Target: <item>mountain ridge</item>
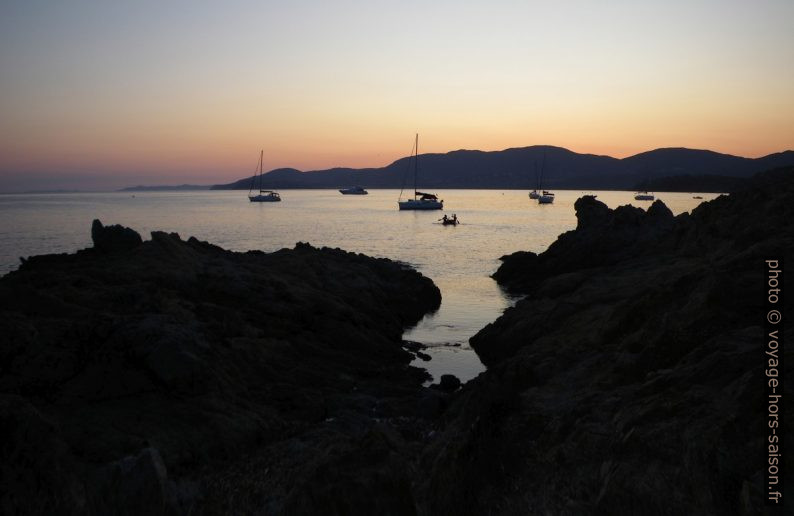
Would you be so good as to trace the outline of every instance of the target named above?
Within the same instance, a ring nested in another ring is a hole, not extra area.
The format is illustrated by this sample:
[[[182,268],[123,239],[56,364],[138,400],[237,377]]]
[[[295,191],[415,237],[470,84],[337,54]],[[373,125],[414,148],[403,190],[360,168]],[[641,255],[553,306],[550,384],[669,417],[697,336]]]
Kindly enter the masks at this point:
[[[419,176],[418,187],[425,189],[464,188],[537,188],[536,170],[543,168],[544,188],[631,189],[639,182],[671,176],[694,175],[715,175],[742,178],[767,169],[794,164],[794,151],[787,150],[756,158],[749,158],[702,149],[672,147],[655,149],[624,158],[577,152],[561,147],[546,145],[536,145],[493,151],[460,149],[444,153],[426,153],[419,157]],[[336,188],[358,184],[370,188],[396,188],[413,186],[407,181],[409,157],[402,157],[385,166],[356,169],[343,167],[306,171],[290,168],[278,168],[262,175],[262,188]],[[230,183],[212,185],[212,190],[243,190],[251,188],[253,175]]]

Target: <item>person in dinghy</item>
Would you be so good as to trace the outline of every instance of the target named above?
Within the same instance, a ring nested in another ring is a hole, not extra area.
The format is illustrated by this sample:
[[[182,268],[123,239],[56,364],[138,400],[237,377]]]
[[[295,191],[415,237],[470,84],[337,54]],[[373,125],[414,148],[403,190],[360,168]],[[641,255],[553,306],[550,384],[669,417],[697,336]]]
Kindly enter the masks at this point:
[[[449,218],[446,214],[438,221],[442,222],[442,225],[456,225],[459,223],[456,214],[454,214],[450,217]]]

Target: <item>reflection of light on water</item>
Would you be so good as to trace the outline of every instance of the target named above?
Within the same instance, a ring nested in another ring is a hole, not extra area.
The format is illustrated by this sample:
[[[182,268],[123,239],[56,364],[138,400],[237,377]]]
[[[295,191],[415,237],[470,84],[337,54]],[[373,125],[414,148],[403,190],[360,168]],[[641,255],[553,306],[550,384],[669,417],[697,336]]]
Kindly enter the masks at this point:
[[[474,351],[468,346],[459,348],[441,345],[443,346],[430,346],[422,351],[432,358],[428,361],[424,361],[418,358],[413,361],[412,365],[426,369],[433,377],[437,382],[442,374],[452,374],[459,378],[463,382],[467,381],[475,377],[485,369]]]
[[[334,190],[282,190],[282,203],[250,203],[243,191],[136,192],[133,199],[126,193],[0,195],[0,275],[17,268],[20,256],[72,252],[91,245],[90,226],[94,217],[106,224],[122,224],[139,232],[147,240],[151,230],[177,232],[186,240],[190,235],[234,251],[256,249],[269,252],[292,247],[299,241],[395,260],[409,264],[434,281],[443,295],[441,308],[404,333],[404,338],[429,345],[424,352],[432,357],[431,362],[415,361],[415,365],[426,368],[436,379],[447,372],[466,382],[484,369],[467,340],[514,303],[490,277],[500,264],[499,257],[519,250],[541,252],[562,232],[575,228],[574,201],[583,194],[578,191],[557,191],[554,205],[542,206],[528,199],[526,190],[501,191],[451,190],[434,192],[443,196],[449,213],[456,213],[463,224],[453,228],[435,224],[442,212],[399,211],[395,203],[400,190],[371,190],[369,196],[343,196]],[[656,193],[677,214],[692,209],[703,201],[691,199],[691,194]],[[612,209],[623,204],[634,204],[633,192],[593,192]],[[717,195],[702,194],[706,201]]]

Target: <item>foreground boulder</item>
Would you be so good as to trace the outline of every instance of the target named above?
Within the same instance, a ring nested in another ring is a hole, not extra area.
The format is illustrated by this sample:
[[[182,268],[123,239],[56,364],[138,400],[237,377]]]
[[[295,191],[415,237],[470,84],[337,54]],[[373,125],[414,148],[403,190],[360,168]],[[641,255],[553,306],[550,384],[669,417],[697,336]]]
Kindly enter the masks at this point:
[[[794,256],[794,168],[757,176],[744,190],[699,206],[692,214],[674,217],[658,202],[647,212],[629,206],[611,210],[591,197],[577,201],[578,228],[562,236],[542,254],[520,253],[507,257],[495,277],[506,287],[526,297],[470,341],[490,369],[465,385],[444,416],[443,437],[431,442],[425,453],[426,480],[417,496],[430,501],[427,514],[763,514],[767,487],[763,482],[767,452],[765,323],[766,259]],[[784,457],[784,469],[794,471],[790,454]],[[793,274],[787,274],[784,290],[791,291]],[[785,421],[794,421],[790,404],[786,405]],[[791,481],[783,498],[794,499]],[[786,361],[792,363],[792,346],[786,346]],[[792,314],[790,295],[782,312]],[[793,395],[789,380],[786,395]]]
[[[396,262],[302,244],[274,253],[232,253],[192,238],[184,242],[178,235],[156,232],[144,243],[133,230],[94,222],[91,233],[96,246],[73,254],[32,257],[0,280],[0,434],[2,438],[0,504],[4,513],[51,514],[120,514],[301,513],[388,513],[387,506],[414,508],[407,456],[416,454],[428,425],[422,405],[430,390],[422,387],[426,372],[408,365],[414,356],[400,346],[403,329],[440,305],[440,292],[430,280]]]
[[[120,225],[104,226],[97,218],[92,223],[91,235],[95,250],[107,252],[119,252],[128,251],[142,244],[143,241],[139,234],[133,230]]]
[[[578,222],[576,230],[564,233],[540,255],[530,252],[519,252],[502,258],[503,263],[493,277],[502,285],[513,292],[520,293],[532,291],[536,283],[549,277],[616,263],[643,252],[651,252],[664,243],[674,226],[673,213],[658,199],[646,210],[629,205],[621,206],[613,210],[589,194],[577,200],[574,205]]]

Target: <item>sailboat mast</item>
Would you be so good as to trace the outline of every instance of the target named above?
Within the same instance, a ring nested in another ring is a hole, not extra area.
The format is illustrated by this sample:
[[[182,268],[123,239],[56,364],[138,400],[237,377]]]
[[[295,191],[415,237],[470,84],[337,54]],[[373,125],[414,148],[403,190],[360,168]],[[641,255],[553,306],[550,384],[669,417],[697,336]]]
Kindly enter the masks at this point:
[[[262,180],[263,160],[263,150],[264,149],[260,150],[259,171],[259,183],[260,195],[262,192]]]
[[[417,195],[416,190],[416,185],[418,170],[418,133],[416,133],[415,140],[415,162],[414,185],[414,198],[415,200]]]
[[[252,178],[248,194],[250,198],[250,196],[252,191],[253,191],[258,179],[260,180],[260,190],[261,188],[261,180],[262,179],[258,178],[260,166],[262,158],[262,155],[260,151],[260,161],[255,170],[255,172]]]
[[[535,190],[537,191],[539,188],[539,177],[537,163],[535,160],[534,164],[535,184]]]

